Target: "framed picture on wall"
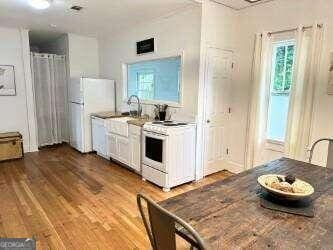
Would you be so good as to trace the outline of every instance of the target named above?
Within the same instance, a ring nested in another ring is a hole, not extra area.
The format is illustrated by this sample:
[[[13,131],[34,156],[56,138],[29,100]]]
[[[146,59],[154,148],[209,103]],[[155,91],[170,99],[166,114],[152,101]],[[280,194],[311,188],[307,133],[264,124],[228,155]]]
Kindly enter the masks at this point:
[[[0,96],[15,96],[16,94],[15,75],[14,65],[0,65]]]
[[[154,38],[150,38],[150,39],[143,40],[136,43],[137,52],[137,56],[138,55],[149,53],[153,53],[155,50]]]
[[[329,74],[329,81],[328,85],[327,92],[329,95],[333,95],[333,52],[331,52],[330,55],[330,59]]]

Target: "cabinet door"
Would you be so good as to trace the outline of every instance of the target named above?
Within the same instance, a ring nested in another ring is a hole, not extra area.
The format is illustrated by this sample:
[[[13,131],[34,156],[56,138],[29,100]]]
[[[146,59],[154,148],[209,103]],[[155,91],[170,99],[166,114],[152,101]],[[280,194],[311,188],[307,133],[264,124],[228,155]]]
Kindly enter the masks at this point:
[[[107,145],[108,151],[108,156],[113,157],[111,158],[117,159],[117,136],[112,134],[108,134],[108,138],[107,142],[108,146]]]
[[[123,163],[127,165],[130,165],[130,147],[129,140],[127,137],[123,137],[119,136],[117,138],[117,150],[118,160]]]
[[[141,168],[141,149],[140,145],[141,141],[140,139],[140,135],[134,134],[130,134],[130,145],[131,151],[130,149],[131,154],[131,158],[130,167],[131,167],[138,172],[140,172]]]

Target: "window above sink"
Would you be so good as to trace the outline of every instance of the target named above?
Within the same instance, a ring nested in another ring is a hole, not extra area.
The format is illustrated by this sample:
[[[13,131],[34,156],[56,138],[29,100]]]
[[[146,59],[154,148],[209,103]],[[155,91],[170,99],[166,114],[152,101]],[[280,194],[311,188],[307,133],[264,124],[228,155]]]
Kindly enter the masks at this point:
[[[174,107],[180,107],[182,103],[182,56],[178,55],[179,56],[168,57],[150,60],[146,60],[129,63],[123,65],[124,87],[124,100],[126,100],[132,95],[137,95],[142,103],[147,104],[159,104],[164,103]]]

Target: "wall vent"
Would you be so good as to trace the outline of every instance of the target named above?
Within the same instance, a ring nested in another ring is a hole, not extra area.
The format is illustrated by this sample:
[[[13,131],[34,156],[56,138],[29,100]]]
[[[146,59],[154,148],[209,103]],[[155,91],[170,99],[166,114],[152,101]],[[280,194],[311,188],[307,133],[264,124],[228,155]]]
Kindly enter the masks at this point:
[[[70,8],[71,10],[80,11],[84,8],[83,7],[75,5]]]
[[[262,0],[244,0],[250,3],[256,3]]]

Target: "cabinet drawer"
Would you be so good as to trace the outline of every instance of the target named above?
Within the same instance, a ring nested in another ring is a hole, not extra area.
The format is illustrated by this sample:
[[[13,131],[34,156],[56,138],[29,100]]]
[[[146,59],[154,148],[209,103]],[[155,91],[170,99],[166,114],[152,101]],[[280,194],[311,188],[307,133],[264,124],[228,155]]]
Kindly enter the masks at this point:
[[[162,187],[167,187],[167,182],[168,174],[162,172],[155,169],[142,164],[142,177],[149,181],[154,183]]]
[[[141,127],[139,126],[134,125],[130,124],[129,127],[129,132],[130,134],[141,135]]]

